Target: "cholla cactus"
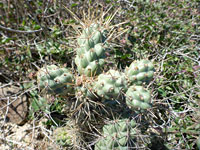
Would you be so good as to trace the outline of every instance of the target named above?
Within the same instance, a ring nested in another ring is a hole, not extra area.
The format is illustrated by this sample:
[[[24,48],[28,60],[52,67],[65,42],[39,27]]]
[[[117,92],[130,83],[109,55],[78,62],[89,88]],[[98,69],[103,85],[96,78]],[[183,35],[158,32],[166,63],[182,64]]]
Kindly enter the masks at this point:
[[[81,145],[83,143],[80,131],[80,128],[71,120],[69,120],[67,121],[65,126],[56,128],[53,133],[54,140],[60,145],[61,145],[67,148],[68,149],[77,149],[77,147]]]
[[[103,126],[103,133],[104,137],[96,144],[95,149],[100,150],[123,149],[127,149],[131,147],[130,140],[135,132],[134,133],[135,122],[129,119],[114,121],[115,122],[104,126],[104,119],[110,118],[110,114],[112,114],[112,107],[111,107],[111,112],[107,112],[106,107],[106,101],[116,101],[122,103],[127,106],[132,110],[141,109],[147,109],[151,107],[150,100],[150,92],[142,87],[143,83],[148,83],[153,79],[154,69],[152,62],[145,60],[135,61],[123,72],[114,69],[108,70],[110,71],[103,70],[103,66],[106,61],[105,52],[106,48],[105,44],[108,37],[106,35],[108,29],[104,25],[105,23],[107,27],[110,20],[106,23],[90,20],[89,22],[84,25],[81,33],[77,39],[77,44],[75,62],[77,69],[75,76],[66,68],[60,68],[54,65],[45,66],[38,71],[37,77],[38,85],[41,90],[46,90],[48,94],[56,94],[63,97],[74,96],[71,100],[72,102],[66,104],[70,105],[70,110],[68,115],[73,121],[73,118],[78,126],[83,126],[83,132],[90,132],[93,130],[100,130]],[[70,136],[62,136],[66,140],[68,145],[74,144],[71,141]]]
[[[149,105],[150,101],[150,97],[151,99],[150,92],[146,90],[141,86],[132,86],[130,87],[129,88],[126,93],[126,103],[129,107],[133,108],[137,108],[146,109],[151,107],[150,103]]]

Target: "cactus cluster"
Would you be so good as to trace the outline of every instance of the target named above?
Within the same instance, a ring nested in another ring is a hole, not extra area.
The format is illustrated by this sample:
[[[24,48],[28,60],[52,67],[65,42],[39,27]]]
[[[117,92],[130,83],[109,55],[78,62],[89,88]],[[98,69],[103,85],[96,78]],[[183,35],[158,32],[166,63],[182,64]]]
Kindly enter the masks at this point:
[[[95,146],[95,150],[109,150],[114,149],[125,150],[129,149],[134,145],[131,141],[135,132],[134,128],[136,124],[134,120],[129,118],[130,115],[127,115],[129,119],[114,120],[114,123],[106,124],[102,119],[109,118],[114,111],[111,109],[120,109],[120,113],[122,108],[130,108],[127,112],[134,111],[137,109],[147,109],[151,107],[150,100],[151,96],[149,91],[143,87],[143,83],[148,83],[153,79],[154,69],[152,62],[145,60],[135,61],[122,72],[112,69],[107,71],[103,70],[103,65],[105,62],[105,51],[106,31],[104,27],[97,23],[93,23],[84,28],[80,36],[78,37],[77,42],[78,47],[76,49],[75,63],[77,67],[77,75],[72,74],[68,68],[61,68],[55,65],[47,65],[40,69],[37,74],[37,79],[40,90],[45,91],[49,94],[59,95],[63,98],[73,95],[74,96],[67,105],[70,105],[67,116],[71,116],[71,119],[75,121],[78,125],[83,127],[83,133],[87,132],[91,132],[91,130],[103,129],[102,136]],[[71,136],[65,135],[71,132],[67,132],[66,134],[58,136],[58,141],[66,140],[67,145],[73,145]],[[106,111],[102,111],[101,108],[105,108]],[[107,113],[107,109],[113,111]],[[110,105],[114,105],[114,107],[110,106]],[[110,107],[109,109],[105,107]],[[111,103],[116,102],[118,103]]]

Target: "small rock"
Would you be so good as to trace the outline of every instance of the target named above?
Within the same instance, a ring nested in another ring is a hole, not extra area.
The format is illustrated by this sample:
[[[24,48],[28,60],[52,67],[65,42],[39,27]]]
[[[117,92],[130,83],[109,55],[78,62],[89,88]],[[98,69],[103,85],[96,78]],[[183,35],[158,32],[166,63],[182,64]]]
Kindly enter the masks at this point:
[[[7,118],[7,121],[10,122],[14,123],[18,125],[23,125],[26,121],[26,120],[28,113],[28,107],[29,101],[28,103],[28,98],[25,94],[21,95],[20,88],[12,85],[13,86],[7,86],[0,88],[0,109]],[[8,103],[12,103],[8,105],[8,108],[7,105]],[[1,83],[0,86],[2,86]]]

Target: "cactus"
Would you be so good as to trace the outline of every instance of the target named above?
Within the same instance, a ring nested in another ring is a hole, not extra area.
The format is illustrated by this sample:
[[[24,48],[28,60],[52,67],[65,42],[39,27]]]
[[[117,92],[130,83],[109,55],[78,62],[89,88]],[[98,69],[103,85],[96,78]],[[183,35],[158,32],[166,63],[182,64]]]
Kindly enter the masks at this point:
[[[68,120],[65,126],[56,128],[53,133],[53,136],[56,142],[60,145],[62,145],[62,146],[67,148],[68,149],[77,149],[76,145],[77,146],[80,146],[82,142],[82,138],[80,133],[80,129],[78,127],[73,121],[69,120]]]
[[[146,109],[151,107],[150,103],[149,105],[150,99],[150,92],[146,90],[141,86],[133,86],[129,87],[129,88],[126,93],[126,103],[129,107],[133,108],[137,108]]]
[[[136,124],[134,121],[134,120],[123,119],[121,120],[117,120],[110,124],[104,126],[103,129],[103,135],[100,139],[96,144],[95,146],[95,150],[126,150],[134,146],[133,145],[132,140],[135,133],[136,133],[134,127],[135,129]]]
[[[154,66],[149,60],[143,60],[134,62],[123,72],[112,69],[104,73],[103,66],[106,58],[105,51],[107,43],[106,35],[107,33],[106,29],[114,29],[109,27],[110,20],[108,18],[108,22],[101,22],[92,23],[92,20],[87,21],[86,24],[82,24],[83,28],[81,35],[77,39],[77,44],[75,62],[79,74],[74,76],[68,69],[59,67],[55,65],[46,66],[40,69],[37,74],[37,79],[40,90],[46,90],[48,94],[56,94],[62,96],[61,98],[67,106],[65,111],[67,116],[72,120],[73,120],[80,130],[72,133],[69,127],[60,129],[61,134],[57,134],[57,141],[66,144],[68,148],[76,145],[76,147],[85,149],[88,141],[90,146],[93,141],[94,137],[92,133],[100,133],[101,128],[103,131],[102,136],[96,144],[95,146],[95,150],[124,150],[131,149],[135,144],[131,141],[134,139],[135,129],[134,130],[136,123],[132,120],[126,119],[116,120],[110,124],[105,125],[105,119],[112,119],[117,117],[122,118],[131,118],[136,108],[146,109],[150,107],[150,93],[141,86],[142,83],[148,83],[152,80],[154,72]],[[73,138],[72,134],[76,134],[84,140],[82,141]],[[113,33],[109,31],[110,34],[109,39]],[[132,109],[123,109],[128,107]],[[69,95],[74,96],[69,98]]]
[[[148,60],[139,60],[141,61],[136,61],[132,62],[130,66],[127,69],[126,67],[125,73],[131,85],[135,84],[137,85],[141,85],[143,83],[148,83],[152,80],[154,72],[154,67],[152,63]]]
[[[60,68],[55,65],[49,65],[51,66],[46,66],[40,69],[37,74],[37,78],[40,90],[45,88],[48,94],[52,94],[65,95],[73,94],[74,92],[74,86],[73,88],[74,83],[74,79],[72,74],[68,69],[64,68]]]
[[[119,99],[120,97],[120,93],[122,92],[126,92],[127,88],[127,85],[126,80],[124,74],[118,71],[113,70],[109,70],[108,72],[104,74],[100,74],[98,77],[98,79],[94,86],[95,91],[99,97],[100,96],[102,99],[106,100],[107,99]]]
[[[75,60],[79,74],[89,76],[94,76],[100,74],[102,71],[102,67],[104,63],[105,53],[105,49],[103,44],[105,40],[105,37],[104,37],[102,32],[105,32],[102,30],[101,32],[101,29],[98,24],[92,24],[87,28],[85,28],[79,38],[77,39],[78,47],[76,50],[77,54]]]
[[[54,129],[54,137],[57,143],[63,146],[71,147],[73,146],[72,135],[68,134],[70,133],[68,132],[66,127],[58,127],[58,129],[57,127],[55,131]]]

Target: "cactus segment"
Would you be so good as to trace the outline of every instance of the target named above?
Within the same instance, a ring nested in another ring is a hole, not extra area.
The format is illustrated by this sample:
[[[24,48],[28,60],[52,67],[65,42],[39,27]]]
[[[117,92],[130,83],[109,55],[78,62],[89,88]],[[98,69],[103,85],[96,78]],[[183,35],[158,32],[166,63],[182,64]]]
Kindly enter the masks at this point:
[[[82,138],[83,138],[80,132],[80,129],[73,120],[68,120],[65,125],[66,126],[58,127],[53,131],[53,138],[57,144],[61,145],[66,148],[65,149],[69,150],[67,149],[73,150],[71,149],[76,149],[76,147],[79,147],[79,149],[82,145]]]
[[[130,66],[125,70],[125,73],[131,83],[131,85],[135,84],[137,85],[141,85],[143,83],[148,83],[153,79],[154,71],[154,67],[152,63],[148,60],[139,60],[141,61],[132,62]]]
[[[112,149],[119,150],[126,150],[132,147],[134,145],[130,145],[131,142],[129,141],[134,137],[132,136],[136,133],[134,127],[135,129],[136,124],[134,121],[134,120],[123,119],[121,120],[117,120],[114,122],[110,124],[106,125],[104,125],[103,130],[103,135],[100,140],[96,143],[95,148],[95,150],[114,150]]]
[[[91,26],[84,29],[81,35],[80,36],[77,40],[78,46],[79,46],[76,50],[77,54],[75,60],[76,66],[77,64],[78,71],[80,75],[85,75],[90,77],[93,76],[100,74],[102,71],[101,67],[102,68],[104,64],[104,61],[102,61],[105,57],[105,49],[103,45],[103,41],[104,42],[102,39],[103,37],[101,30],[100,32],[99,25],[97,24],[91,24]]]
[[[51,66],[46,66],[40,69],[37,74],[37,80],[39,84],[39,88],[47,90],[47,93],[52,94],[64,95],[73,94],[74,92],[73,83],[74,85],[74,80],[73,76],[68,69],[64,68],[60,68],[54,65],[49,65]]]
[[[80,98],[85,99],[85,98],[89,99],[93,99],[93,100],[97,98],[94,93],[93,89],[92,88],[92,83],[85,83],[85,84],[81,86],[77,86],[76,88],[77,94],[76,95]]]
[[[73,145],[73,140],[71,136],[73,135],[70,135],[66,129],[66,127],[61,127],[57,128],[54,132],[54,137],[57,143],[63,146],[68,147],[72,147]]]
[[[125,79],[125,75],[123,73],[113,70],[109,70],[108,72],[104,74],[100,74],[98,77],[98,79],[94,86],[94,88],[98,96],[105,100],[108,99],[119,99],[120,97],[120,93],[122,92],[126,92],[127,88],[127,84]]]
[[[137,108],[146,109],[150,108],[152,106],[148,103],[150,103],[151,95],[150,97],[150,92],[146,90],[141,86],[133,86],[129,87],[129,88],[126,93],[126,103],[129,107],[133,108]]]
[[[104,49],[102,44],[100,43],[98,44],[96,44],[94,48],[95,51],[97,56],[100,58],[104,58]]]

